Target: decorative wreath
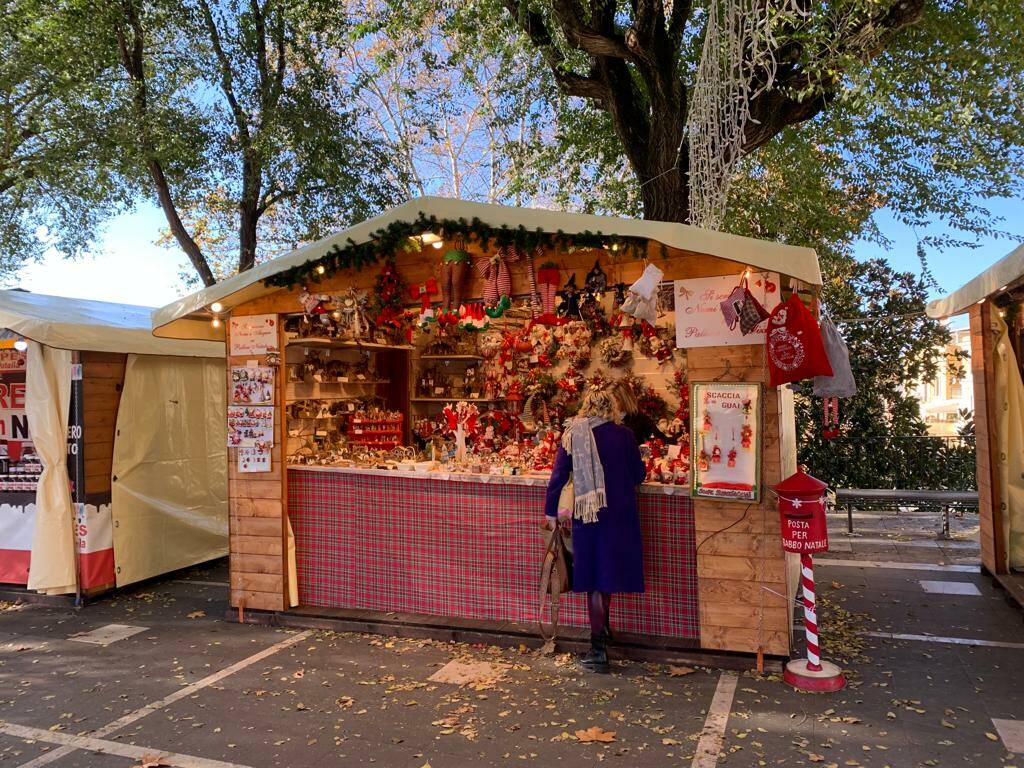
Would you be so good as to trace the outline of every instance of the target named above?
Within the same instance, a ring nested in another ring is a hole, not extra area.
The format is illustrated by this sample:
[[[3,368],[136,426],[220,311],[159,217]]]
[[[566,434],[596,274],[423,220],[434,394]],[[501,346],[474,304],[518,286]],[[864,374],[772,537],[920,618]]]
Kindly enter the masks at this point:
[[[605,364],[614,367],[623,367],[630,363],[632,356],[632,352],[624,348],[623,339],[619,336],[609,336],[598,343],[598,352],[601,359]]]

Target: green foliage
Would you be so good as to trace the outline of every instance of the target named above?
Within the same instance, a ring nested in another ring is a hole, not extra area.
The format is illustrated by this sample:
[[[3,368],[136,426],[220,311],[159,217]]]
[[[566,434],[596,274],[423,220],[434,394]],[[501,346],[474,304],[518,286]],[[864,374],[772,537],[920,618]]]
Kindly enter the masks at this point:
[[[101,223],[110,215],[125,208],[131,200],[125,185],[130,170],[107,136],[111,126],[111,115],[105,110],[104,85],[97,76],[112,64],[110,51],[97,46],[81,22],[87,11],[84,1],[67,0],[55,3],[38,0],[9,0],[0,7],[0,161],[0,277],[14,273],[25,260],[38,258],[51,245],[71,257],[81,254],[93,240]]]
[[[918,447],[929,443],[914,443],[913,452],[901,441],[927,436],[927,428],[920,416],[918,400],[910,392],[911,383],[933,377],[950,336],[944,324],[923,315],[928,290],[922,280],[910,273],[895,271],[881,258],[859,263],[834,264],[823,288],[823,301],[846,339],[859,393],[841,403],[841,438],[831,442],[820,437],[821,401],[804,392],[797,395],[797,407],[800,461],[836,487],[848,486],[856,473],[867,472],[885,483],[897,475],[904,488],[919,482],[940,482],[907,467],[925,466],[929,454]],[[871,460],[858,466],[848,462],[871,455]],[[855,457],[842,451],[862,451]],[[938,462],[938,452],[931,455]]]
[[[606,235],[600,232],[586,232],[569,235],[561,231],[554,233],[524,228],[492,227],[476,217],[472,219],[441,219],[421,214],[413,221],[395,221],[372,233],[366,242],[357,243],[351,240],[343,245],[335,244],[326,256],[269,276],[263,280],[268,285],[283,287],[312,284],[343,270],[362,270],[404,249],[410,241],[425,232],[438,234],[448,241],[460,239],[477,243],[485,250],[493,243],[497,247],[513,246],[528,254],[539,246],[547,248],[598,248],[613,244],[625,250],[646,253],[646,241],[641,239]]]

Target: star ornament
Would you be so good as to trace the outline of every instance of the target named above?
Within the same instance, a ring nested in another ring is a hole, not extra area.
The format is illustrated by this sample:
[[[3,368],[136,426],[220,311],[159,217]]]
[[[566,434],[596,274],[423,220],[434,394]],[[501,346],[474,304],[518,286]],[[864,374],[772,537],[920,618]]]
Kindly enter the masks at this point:
[[[793,499],[791,502],[793,509],[800,509],[802,505],[802,501],[799,499]]]

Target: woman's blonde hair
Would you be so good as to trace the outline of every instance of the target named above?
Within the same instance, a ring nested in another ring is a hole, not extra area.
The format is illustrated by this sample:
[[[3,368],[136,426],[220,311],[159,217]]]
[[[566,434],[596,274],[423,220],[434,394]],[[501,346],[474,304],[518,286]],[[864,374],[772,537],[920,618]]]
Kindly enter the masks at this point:
[[[610,421],[614,419],[615,411],[615,400],[611,392],[601,389],[588,389],[583,395],[578,413],[582,417],[598,417]]]
[[[638,400],[631,384],[624,379],[619,379],[613,387],[613,392],[618,403],[619,407],[623,414],[629,415],[636,414],[640,409]]]

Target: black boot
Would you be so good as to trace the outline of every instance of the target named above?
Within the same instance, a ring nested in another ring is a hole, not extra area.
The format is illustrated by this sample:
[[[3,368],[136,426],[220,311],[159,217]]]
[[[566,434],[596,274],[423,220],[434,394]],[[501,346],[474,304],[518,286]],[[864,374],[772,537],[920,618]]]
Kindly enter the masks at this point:
[[[607,637],[604,633],[596,636],[592,635],[590,651],[579,658],[579,664],[586,670],[598,673],[606,674],[610,671],[606,647],[607,643]]]

